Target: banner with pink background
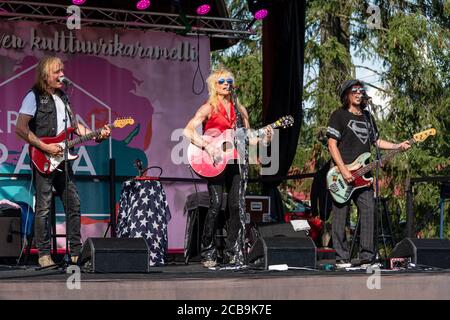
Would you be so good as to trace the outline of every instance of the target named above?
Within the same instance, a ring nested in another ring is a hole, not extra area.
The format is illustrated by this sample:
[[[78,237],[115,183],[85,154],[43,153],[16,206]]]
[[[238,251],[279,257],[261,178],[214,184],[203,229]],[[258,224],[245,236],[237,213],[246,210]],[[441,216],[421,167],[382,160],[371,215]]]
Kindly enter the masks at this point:
[[[141,159],[145,167],[158,166],[163,169],[162,177],[179,178],[193,178],[187,166],[179,161],[172,161],[172,151],[181,141],[180,130],[207,99],[207,91],[204,81],[210,70],[210,54],[209,39],[205,37],[190,37],[169,33],[120,29],[88,28],[72,31],[60,26],[54,26],[28,22],[1,22],[0,27],[0,173],[31,173],[27,147],[15,134],[15,126],[22,99],[34,83],[35,69],[38,60],[45,55],[55,55],[61,58],[65,66],[64,74],[74,83],[67,90],[77,119],[94,130],[118,118],[129,117],[134,118],[134,124],[113,130],[111,139],[100,144],[89,142],[79,146],[76,152],[81,156],[72,164],[76,175],[109,175],[109,157],[116,160],[116,176],[137,176],[134,160]],[[105,182],[78,181],[82,215],[82,238],[103,236],[109,221],[109,185]],[[187,196],[195,191],[193,183],[175,182],[163,182],[171,214],[168,230],[169,249],[183,249],[186,221],[184,207]],[[25,202],[32,205],[33,191],[30,179],[0,178],[0,199]],[[57,204],[58,230],[65,232],[62,206]],[[119,182],[116,186],[117,201],[120,196],[121,186]],[[149,175],[159,175],[159,171],[150,170]],[[64,245],[64,238],[59,243]]]

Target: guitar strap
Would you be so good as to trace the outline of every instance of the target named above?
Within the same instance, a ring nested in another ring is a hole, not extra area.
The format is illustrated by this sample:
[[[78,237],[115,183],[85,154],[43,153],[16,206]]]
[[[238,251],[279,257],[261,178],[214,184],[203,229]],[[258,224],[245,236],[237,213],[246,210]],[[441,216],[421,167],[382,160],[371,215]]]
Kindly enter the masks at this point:
[[[376,144],[375,143],[377,140],[377,133],[376,133],[372,124],[372,122],[370,112],[364,109],[363,112],[364,117],[366,122],[369,133],[370,140],[372,144]]]

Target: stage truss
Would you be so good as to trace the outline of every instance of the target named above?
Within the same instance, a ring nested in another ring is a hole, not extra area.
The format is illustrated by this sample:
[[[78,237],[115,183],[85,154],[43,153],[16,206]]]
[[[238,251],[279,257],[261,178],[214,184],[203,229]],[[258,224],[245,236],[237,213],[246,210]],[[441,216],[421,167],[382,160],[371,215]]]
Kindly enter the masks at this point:
[[[254,33],[247,28],[251,23],[251,21],[238,19],[202,16],[184,16],[178,14],[119,10],[114,9],[80,6],[81,26],[98,26],[112,28],[118,28],[173,32],[185,35],[205,35],[212,38],[219,38],[240,40],[249,38]],[[56,4],[0,0],[0,19],[8,21],[21,21],[25,20],[51,24],[66,24],[68,18],[71,14],[67,12],[68,6]]]

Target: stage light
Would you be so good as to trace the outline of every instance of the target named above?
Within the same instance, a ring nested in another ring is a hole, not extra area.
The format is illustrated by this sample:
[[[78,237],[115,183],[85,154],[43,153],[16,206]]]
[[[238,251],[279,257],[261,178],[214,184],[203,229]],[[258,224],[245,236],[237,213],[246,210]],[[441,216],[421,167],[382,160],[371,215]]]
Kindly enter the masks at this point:
[[[145,10],[150,7],[150,1],[148,0],[139,0],[136,4],[136,8],[139,10]]]
[[[75,5],[80,5],[84,4],[86,0],[72,0],[72,3]]]
[[[256,20],[261,20],[265,18],[268,14],[269,13],[268,9],[268,5],[266,0],[248,0],[248,5],[249,9],[253,16]]]
[[[200,15],[205,15],[209,13],[211,9],[211,5],[210,5],[209,1],[201,1],[196,10],[197,14]]]

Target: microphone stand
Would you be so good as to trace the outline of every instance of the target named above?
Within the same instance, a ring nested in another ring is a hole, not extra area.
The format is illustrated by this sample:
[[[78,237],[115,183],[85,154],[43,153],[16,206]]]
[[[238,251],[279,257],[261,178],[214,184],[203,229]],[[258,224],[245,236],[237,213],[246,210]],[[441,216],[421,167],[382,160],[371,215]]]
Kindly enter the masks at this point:
[[[245,264],[247,263],[247,253],[244,249],[245,245],[245,222],[246,218],[245,207],[245,196],[248,178],[248,151],[247,144],[248,140],[247,131],[240,111],[239,111],[236,91],[235,87],[231,86],[231,95],[236,116],[236,134],[234,140],[235,147],[238,152],[240,177],[239,196],[239,214],[241,225],[239,230],[236,245],[240,248],[233,248],[238,255],[238,262]]]
[[[381,225],[381,231],[383,239],[384,246],[385,252],[385,258],[387,259],[386,245],[383,230],[382,220],[380,218],[380,202],[381,204],[379,189],[379,178],[380,170],[382,165],[382,158],[380,149],[376,142],[377,138],[374,124],[372,116],[374,112],[374,105],[370,97],[367,97],[365,105],[369,107],[370,110],[368,110],[366,115],[365,115],[367,123],[367,118],[370,125],[369,132],[369,137],[371,141],[375,146],[376,155],[375,178],[375,184],[374,182],[375,190],[375,211],[374,218],[375,216],[374,241],[375,259],[377,258],[378,252],[378,240],[379,226],[378,222],[380,221]]]
[[[69,189],[68,191],[69,179],[68,155],[69,151],[68,146],[69,141],[68,132],[68,125],[67,125],[69,117],[68,102],[66,99],[62,99],[64,103],[65,108],[64,129],[65,134],[64,145],[64,164],[65,186],[64,208],[66,221],[65,254],[62,263],[62,267],[65,271],[69,265],[70,267],[71,261],[71,256],[69,250],[69,242],[70,222],[70,218],[68,215],[68,197]]]

